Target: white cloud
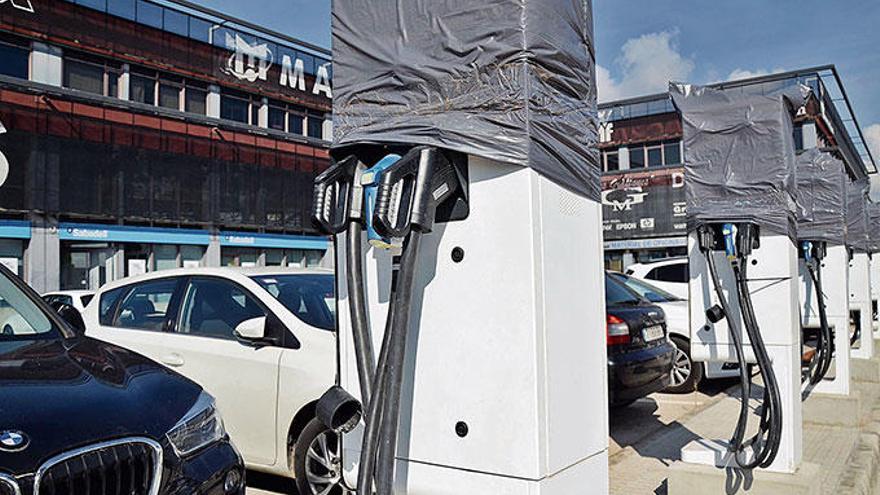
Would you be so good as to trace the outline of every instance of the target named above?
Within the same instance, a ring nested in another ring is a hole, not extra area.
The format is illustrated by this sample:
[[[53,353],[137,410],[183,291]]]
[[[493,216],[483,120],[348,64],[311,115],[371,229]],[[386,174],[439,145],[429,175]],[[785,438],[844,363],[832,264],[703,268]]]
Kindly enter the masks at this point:
[[[751,70],[747,69],[737,68],[730,73],[726,80],[730,81],[754,78],[775,73],[784,72],[784,69],[777,67],[772,70],[760,69]]]
[[[620,56],[615,60],[615,64],[620,70],[621,76],[615,79],[607,67],[597,66],[598,95],[600,102],[667,91],[668,81],[687,81],[695,69],[695,62],[678,51],[677,41],[678,31],[664,31],[664,32],[652,33],[628,40],[622,47]]]
[[[865,138],[875,161],[880,161],[880,124],[874,124],[864,129]],[[872,196],[875,201],[880,201],[880,178],[876,175],[872,177],[872,185],[871,190]]]

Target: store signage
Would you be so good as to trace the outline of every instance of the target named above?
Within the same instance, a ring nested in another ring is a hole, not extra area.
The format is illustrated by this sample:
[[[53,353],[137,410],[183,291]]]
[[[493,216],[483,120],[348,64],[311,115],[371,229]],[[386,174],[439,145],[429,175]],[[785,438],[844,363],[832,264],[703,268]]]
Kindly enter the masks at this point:
[[[30,13],[35,13],[34,8],[30,0],[0,0],[0,6],[7,4],[13,8],[22,11]]]
[[[71,238],[86,239],[107,240],[109,237],[109,231],[105,229],[74,228],[68,228],[67,233]]]
[[[275,56],[267,43],[250,43],[240,35],[226,33],[225,44],[231,53],[225,58],[222,68],[223,72],[242,81],[252,83],[268,81],[270,68],[277,62]],[[280,74],[279,85],[306,92],[305,63],[301,58],[292,59],[290,55],[284,54],[280,62]],[[315,95],[322,95],[332,99],[332,92],[328,67],[329,63],[318,66],[315,81],[311,88],[311,93]]]
[[[603,205],[603,229],[605,242],[682,235],[687,233],[686,210],[686,202],[683,170],[679,169],[670,169],[633,171],[603,177],[602,201]]]
[[[9,164],[8,160],[4,154],[0,150],[0,188],[5,183],[8,177],[9,173]],[[5,127],[1,121],[0,123],[0,135],[4,134],[7,132]]]
[[[252,236],[236,236],[228,235],[224,237],[228,244],[235,245],[239,245],[252,246],[256,244],[256,238]]]

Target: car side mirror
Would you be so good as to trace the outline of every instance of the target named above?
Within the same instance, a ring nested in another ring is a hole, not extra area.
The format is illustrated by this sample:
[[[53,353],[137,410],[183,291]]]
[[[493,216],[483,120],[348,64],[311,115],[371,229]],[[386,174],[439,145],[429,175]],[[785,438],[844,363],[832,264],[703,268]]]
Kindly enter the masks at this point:
[[[249,319],[242,322],[235,328],[234,335],[239,339],[248,342],[260,342],[266,340],[266,327],[267,319],[266,316]]]
[[[81,314],[77,309],[70,305],[62,303],[56,303],[51,305],[52,307],[60,317],[63,320],[75,331],[80,335],[85,334],[86,327]]]

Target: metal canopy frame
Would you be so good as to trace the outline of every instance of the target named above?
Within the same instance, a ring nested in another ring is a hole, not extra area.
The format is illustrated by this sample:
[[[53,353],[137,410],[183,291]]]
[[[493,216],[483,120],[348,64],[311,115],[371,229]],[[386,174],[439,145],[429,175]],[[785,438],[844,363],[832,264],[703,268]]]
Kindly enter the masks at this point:
[[[711,84],[706,86],[718,89],[731,89],[796,79],[815,78],[822,90],[821,101],[831,119],[834,133],[843,133],[844,139],[838,139],[838,149],[850,165],[851,169],[856,176],[861,176],[878,173],[876,160],[868,146],[838,71],[835,65],[820,66],[744,79]],[[610,116],[617,109],[646,103],[646,115],[669,113],[668,108],[662,105],[654,105],[655,112],[650,111],[651,103],[670,100],[668,93],[660,93],[599,104],[600,114],[607,111]]]

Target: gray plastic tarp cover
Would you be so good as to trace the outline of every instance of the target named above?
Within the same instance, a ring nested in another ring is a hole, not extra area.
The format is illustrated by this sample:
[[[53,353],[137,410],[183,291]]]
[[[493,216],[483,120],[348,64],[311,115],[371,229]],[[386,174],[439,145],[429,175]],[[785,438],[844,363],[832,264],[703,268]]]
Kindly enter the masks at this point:
[[[869,232],[869,252],[874,253],[880,253],[880,203],[876,203],[871,200],[868,204]]]
[[[753,222],[767,231],[797,239],[796,220],[796,170],[792,115],[792,107],[803,106],[802,88],[796,87],[771,95],[745,94],[739,90],[724,91],[705,87],[682,84],[670,84],[670,93],[683,118],[685,170],[688,228],[693,230],[704,224],[731,221]]]
[[[814,148],[801,153],[797,158],[797,172],[798,238],[802,240],[824,241],[834,245],[846,245],[846,212],[846,200],[848,176],[845,170],[843,162],[830,154]]]
[[[591,0],[333,0],[334,149],[360,143],[391,143],[436,146],[530,168],[573,192],[598,201],[601,187],[597,145],[597,112]]]
[[[870,240],[869,234],[868,199],[870,184],[868,178],[864,178],[853,181],[847,181],[847,246],[856,251],[863,252],[870,252],[869,240]]]

